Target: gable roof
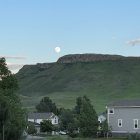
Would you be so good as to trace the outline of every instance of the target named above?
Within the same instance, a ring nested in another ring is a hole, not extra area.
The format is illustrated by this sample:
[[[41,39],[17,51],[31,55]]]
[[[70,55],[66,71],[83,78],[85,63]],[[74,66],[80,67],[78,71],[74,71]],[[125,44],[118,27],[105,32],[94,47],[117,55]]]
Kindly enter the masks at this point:
[[[103,113],[99,113],[98,116],[98,117],[103,116],[106,118],[107,117],[107,113],[105,112],[101,112]]]
[[[116,101],[112,102],[109,104],[107,105],[109,106],[122,107],[140,107],[140,100],[119,100],[121,101]]]
[[[51,112],[46,112],[48,113],[29,113],[28,115],[28,119],[50,119],[55,116],[55,114]]]
[[[40,124],[36,122],[28,121],[28,124],[35,125],[36,126],[40,126]]]

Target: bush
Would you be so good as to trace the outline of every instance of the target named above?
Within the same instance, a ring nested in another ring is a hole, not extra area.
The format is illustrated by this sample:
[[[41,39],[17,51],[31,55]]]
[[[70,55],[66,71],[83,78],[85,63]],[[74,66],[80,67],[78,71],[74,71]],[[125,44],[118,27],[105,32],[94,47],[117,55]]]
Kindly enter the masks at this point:
[[[73,138],[79,137],[78,136],[79,134],[75,131],[68,133],[69,136]]]
[[[30,134],[36,134],[37,132],[37,130],[33,124],[29,124],[28,127],[27,131],[29,135]]]
[[[134,133],[132,134],[128,134],[127,139],[128,140],[140,140],[140,134],[138,133]]]
[[[47,120],[43,120],[40,124],[40,131],[43,132],[52,132],[53,130],[53,126],[51,122],[52,121]]]

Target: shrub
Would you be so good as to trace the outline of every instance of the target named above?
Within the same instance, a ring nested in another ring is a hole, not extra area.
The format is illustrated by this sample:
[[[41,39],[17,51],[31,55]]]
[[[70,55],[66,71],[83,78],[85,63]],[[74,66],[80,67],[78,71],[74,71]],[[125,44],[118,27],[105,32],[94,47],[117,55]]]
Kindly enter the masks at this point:
[[[40,131],[43,132],[52,132],[53,130],[53,126],[51,122],[52,121],[47,120],[43,120],[40,124]]]
[[[27,131],[29,135],[30,134],[36,134],[37,132],[37,130],[33,124],[29,124],[28,127]]]
[[[140,140],[140,134],[138,133],[134,133],[132,134],[128,134],[127,139],[128,140]]]

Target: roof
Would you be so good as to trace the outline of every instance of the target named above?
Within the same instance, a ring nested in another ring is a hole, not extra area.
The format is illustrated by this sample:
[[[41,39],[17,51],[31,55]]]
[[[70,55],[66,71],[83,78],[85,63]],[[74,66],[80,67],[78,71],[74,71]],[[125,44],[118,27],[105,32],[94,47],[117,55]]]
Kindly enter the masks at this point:
[[[101,112],[103,113],[99,113],[98,116],[98,117],[101,116],[107,117],[107,113],[105,112]]]
[[[36,122],[34,122],[28,121],[28,124],[31,124],[36,126],[40,126],[40,124]]]
[[[110,106],[123,107],[140,107],[140,100],[119,100],[121,101],[116,101],[112,102],[109,104],[107,105]]]
[[[48,113],[29,113],[28,115],[28,119],[49,119],[54,116],[54,113],[50,112],[46,112]]]

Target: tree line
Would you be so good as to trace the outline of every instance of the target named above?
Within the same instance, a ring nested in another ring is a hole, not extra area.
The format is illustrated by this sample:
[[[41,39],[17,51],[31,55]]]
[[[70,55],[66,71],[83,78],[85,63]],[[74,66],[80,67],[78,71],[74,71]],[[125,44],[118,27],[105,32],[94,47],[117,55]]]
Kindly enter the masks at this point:
[[[49,121],[45,121],[41,122],[41,131],[44,132],[50,132],[54,130],[59,130],[67,132],[68,135],[72,137],[80,136],[83,137],[95,137],[97,136],[97,132],[102,129],[104,131],[108,131],[108,127],[106,122],[102,124],[99,124],[97,114],[91,102],[86,96],[77,97],[75,106],[73,109],[57,108],[56,104],[52,102],[52,100],[48,97],[44,97],[36,107],[37,112],[53,112],[54,114],[59,116],[59,125],[54,127]]]
[[[22,106],[18,95],[15,94],[16,90],[18,89],[18,85],[17,81],[15,77],[7,67],[5,58],[0,58],[0,140],[19,140],[22,136],[23,130],[25,130],[26,126],[26,121],[25,112],[22,108]]]

